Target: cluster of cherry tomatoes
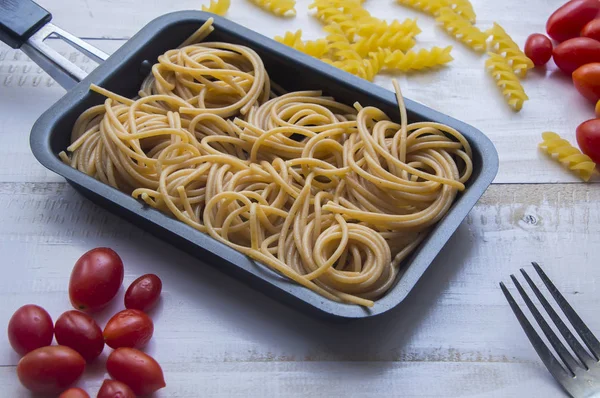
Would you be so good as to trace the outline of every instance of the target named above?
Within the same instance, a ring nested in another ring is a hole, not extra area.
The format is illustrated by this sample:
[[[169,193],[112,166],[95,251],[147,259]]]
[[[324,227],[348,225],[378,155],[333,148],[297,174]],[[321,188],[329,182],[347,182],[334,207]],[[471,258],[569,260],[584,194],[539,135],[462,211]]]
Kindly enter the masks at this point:
[[[17,366],[17,374],[21,384],[32,392],[57,395],[61,398],[90,398],[82,388],[68,388],[79,379],[85,370],[86,364],[95,360],[103,351],[105,344],[114,349],[107,358],[106,368],[113,380],[104,380],[97,398],[131,398],[137,395],[146,395],[166,386],[161,367],[153,358],[141,351],[151,338],[154,330],[153,322],[146,312],[158,302],[162,288],[162,282],[155,274],[144,275],[135,280],[126,291],[124,302],[126,309],[115,314],[107,323],[103,331],[90,314],[102,309],[115,297],[123,282],[124,272],[123,262],[116,252],[108,248],[96,248],[85,253],[76,263],[71,274],[69,285],[69,298],[75,310],[66,311],[53,323],[51,317],[42,307],[35,305],[26,305],[18,309],[9,320],[8,335],[11,346],[18,354],[23,355]],[[51,345],[54,336],[59,345]]]
[[[595,111],[597,118],[586,121],[577,128],[577,141],[581,150],[595,162],[600,164],[600,0],[571,0],[553,13],[547,21],[546,29],[548,36],[559,43],[554,47],[552,42],[546,35],[535,33],[528,38],[525,47],[525,53],[533,62],[537,66],[545,65],[552,58],[559,69],[566,74],[572,76],[574,86],[582,95],[596,105]]]

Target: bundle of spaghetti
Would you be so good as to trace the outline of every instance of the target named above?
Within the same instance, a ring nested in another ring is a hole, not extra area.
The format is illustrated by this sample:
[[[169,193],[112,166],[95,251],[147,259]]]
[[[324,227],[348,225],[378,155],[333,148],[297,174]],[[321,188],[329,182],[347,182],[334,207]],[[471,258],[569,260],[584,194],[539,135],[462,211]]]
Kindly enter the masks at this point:
[[[578,175],[583,180],[587,182],[592,176],[598,172],[595,164],[590,157],[584,154],[578,149],[570,144],[567,140],[560,137],[557,133],[551,132],[544,132],[542,135],[543,142],[539,144],[539,147],[545,151],[550,156]]]
[[[277,41],[293,48],[308,55],[319,58],[325,55],[329,50],[329,43],[324,39],[302,41],[302,30],[298,30],[295,32],[286,32],[284,36],[277,36],[273,39]]]
[[[316,10],[314,16],[325,24],[338,24],[348,39],[352,41],[360,25],[364,23],[375,23],[380,20],[371,16],[369,12],[362,7],[361,1],[357,0],[316,0],[308,8]]]
[[[226,14],[230,7],[230,0],[210,0],[210,2],[208,6],[202,6],[202,11],[210,12],[218,15],[223,16]]]
[[[344,105],[318,91],[291,92],[281,96],[271,95],[268,75],[260,59],[243,46],[205,41],[165,52],[135,99],[129,99],[98,87],[91,88],[107,97],[105,103],[86,110],[73,126],[72,143],[60,156],[66,163],[128,194],[233,248],[299,284],[331,300],[368,306],[387,292],[396,280],[402,261],[421,243],[430,228],[445,215],[472,173],[471,148],[461,133],[447,126],[429,122],[409,123],[399,87],[395,84],[400,114],[399,122],[394,122],[378,108]]]
[[[272,14],[284,17],[292,17],[296,15],[295,4],[296,6],[296,0],[249,0],[258,6],[263,9],[272,13]]]
[[[444,48],[438,47],[434,47],[429,50],[425,49],[422,49],[418,51],[410,51],[406,53],[399,51],[386,51],[385,64],[385,68],[395,70],[401,71],[420,70],[445,65],[454,59],[451,55],[452,45]]]
[[[509,105],[516,111],[520,111],[525,101],[529,99],[524,90],[518,78],[505,58],[498,54],[494,53],[488,53],[489,58],[486,60],[485,64],[486,68],[494,78],[498,87],[502,89],[502,93]]]
[[[464,43],[474,50],[477,51],[484,51],[486,48],[486,42],[487,38],[486,34],[476,27],[471,24],[468,20],[458,14],[449,7],[444,7],[439,10],[436,20],[445,30],[449,34],[458,40]]]
[[[533,62],[528,58],[505,30],[504,30],[499,24],[494,23],[492,28],[486,31],[486,35],[491,36],[490,47],[491,51],[503,56],[507,59],[513,70],[519,77],[525,77],[528,70],[533,68],[534,66]]]
[[[142,83],[140,96],[159,94],[174,98],[176,102],[158,101],[153,105],[166,109],[176,111],[182,115],[193,116],[204,114],[208,111],[222,117],[229,117],[239,113],[246,114],[257,101],[266,101],[270,93],[270,83],[261,59],[255,51],[247,47],[226,43],[206,42],[201,45],[191,45],[178,49],[170,50],[158,57],[158,63],[152,67],[152,72]]]

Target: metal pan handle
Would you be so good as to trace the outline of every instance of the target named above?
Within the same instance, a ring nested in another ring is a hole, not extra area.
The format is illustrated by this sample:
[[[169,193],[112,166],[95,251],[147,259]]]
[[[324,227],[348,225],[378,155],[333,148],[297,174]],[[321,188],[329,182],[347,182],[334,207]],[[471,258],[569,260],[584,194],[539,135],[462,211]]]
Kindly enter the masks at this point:
[[[50,23],[52,16],[49,12],[31,0],[0,0],[0,40],[15,49],[19,48],[63,87],[68,90],[85,78],[87,73],[61,55],[56,51],[43,42],[53,33],[58,36],[99,64],[108,58],[107,54],[84,41]]]

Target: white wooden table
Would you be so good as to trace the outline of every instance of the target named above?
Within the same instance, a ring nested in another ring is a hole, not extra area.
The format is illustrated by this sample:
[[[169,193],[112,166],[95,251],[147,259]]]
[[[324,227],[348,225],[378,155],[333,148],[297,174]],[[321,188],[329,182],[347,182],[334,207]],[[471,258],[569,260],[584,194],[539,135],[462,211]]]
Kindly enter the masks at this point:
[[[447,68],[433,73],[400,77],[405,95],[480,128],[496,143],[501,161],[499,176],[406,301],[397,310],[375,319],[336,326],[306,317],[283,306],[86,201],[58,177],[40,166],[29,151],[28,134],[35,119],[64,92],[23,55],[0,44],[0,270],[0,326],[4,328],[14,310],[27,302],[43,305],[55,319],[70,307],[66,290],[72,265],[83,252],[97,246],[112,246],[126,262],[125,286],[142,273],[160,274],[164,284],[162,301],[154,316],[156,331],[148,351],[162,363],[168,385],[157,397],[254,397],[379,396],[426,397],[551,397],[563,394],[539,360],[498,289],[498,282],[534,260],[540,262],[591,328],[600,334],[600,266],[600,192],[597,184],[584,185],[535,150],[542,130],[554,130],[573,140],[576,125],[592,117],[592,109],[552,66],[542,72],[534,71],[524,84],[531,99],[520,114],[511,113],[483,68],[483,57],[476,56],[435,28],[432,19],[396,5],[392,0],[369,0],[364,4],[376,15],[387,19],[419,16],[421,46],[454,44],[455,61]],[[198,9],[209,0],[39,0],[53,14],[55,23],[111,53],[153,17],[175,10]],[[498,21],[522,45],[530,32],[543,31],[545,20],[564,0],[495,1],[472,0],[483,29]],[[240,0],[233,0],[229,18],[269,36],[301,28],[309,39],[322,35],[319,24],[306,14],[309,0],[299,0],[297,19],[278,20]],[[0,346],[0,397],[29,397],[15,376],[18,359],[4,337]],[[101,360],[89,368],[79,385],[95,394],[106,374]],[[93,65],[59,43],[52,43],[89,71]],[[102,323],[121,305],[123,291],[112,307],[100,316]],[[377,83],[391,88],[389,77],[378,77]]]

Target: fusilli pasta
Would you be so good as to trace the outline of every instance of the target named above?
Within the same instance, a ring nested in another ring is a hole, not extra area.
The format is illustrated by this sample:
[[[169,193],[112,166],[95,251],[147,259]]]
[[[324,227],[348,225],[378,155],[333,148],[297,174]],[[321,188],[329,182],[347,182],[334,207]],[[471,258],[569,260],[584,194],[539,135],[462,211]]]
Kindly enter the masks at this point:
[[[567,140],[562,138],[557,134],[553,132],[544,132],[542,135],[543,142],[539,144],[539,147],[552,157],[577,174],[583,181],[589,181],[593,174],[597,173],[596,166],[592,159],[570,144]]]
[[[365,37],[369,37],[373,35],[382,35],[387,33],[391,33],[395,35],[414,36],[418,35],[421,31],[417,24],[417,19],[407,19],[403,21],[393,20],[390,24],[386,21],[368,22],[359,23],[357,33],[360,36]]]
[[[202,6],[202,11],[210,12],[221,16],[224,16],[227,12],[230,7],[230,0],[211,0],[208,6]]]
[[[313,57],[319,58],[325,55],[328,51],[328,42],[324,39],[320,39],[312,41],[302,41],[302,29],[295,32],[286,32],[284,36],[276,36],[274,39],[279,42],[284,44]]]
[[[506,57],[514,72],[521,77],[525,77],[528,70],[533,68],[534,66],[533,62],[523,53],[519,47],[503,28],[495,22],[493,27],[486,32],[488,36],[491,36],[490,46],[492,51],[505,57]]]
[[[448,0],[449,6],[455,13],[460,15],[466,19],[473,24],[476,22],[476,15],[473,6],[469,0]]]
[[[476,27],[471,24],[468,20],[458,14],[449,7],[446,7],[439,10],[439,14],[436,20],[447,32],[458,40],[466,44],[476,51],[484,51],[486,47],[486,42],[487,38],[486,34]]]
[[[406,53],[400,51],[386,52],[385,65],[386,69],[389,69],[401,71],[420,70],[443,65],[453,60],[453,58],[450,54],[453,46],[449,46],[444,48],[438,47],[434,47],[430,50],[422,49],[417,52],[415,51],[410,51]]]
[[[381,35],[374,35],[362,38],[355,42],[352,46],[357,53],[363,57],[368,55],[369,53],[378,51],[378,49],[385,49],[406,51],[415,46],[416,43],[412,34],[406,35],[400,33],[394,34],[392,31]]]
[[[257,5],[263,9],[272,13],[279,16],[290,17],[295,16],[296,12],[295,8],[296,2],[295,0],[249,0],[253,3]]]
[[[529,100],[518,78],[515,74],[505,58],[498,54],[494,53],[488,53],[489,58],[486,61],[485,66],[496,81],[497,86],[502,89],[502,93],[510,106],[516,111],[521,111],[524,101]]]
[[[441,8],[448,7],[450,6],[450,0],[396,0],[401,5],[412,8],[416,10],[421,11],[434,16],[437,16]]]
[[[381,49],[377,51],[369,54],[368,58],[363,60],[365,77],[368,81],[373,81],[375,76],[384,68],[385,64],[385,59],[387,55],[384,50]]]
[[[360,0],[316,0],[308,7],[316,9],[315,17],[326,24],[330,24],[334,23],[339,25],[349,40],[353,40],[359,24],[377,22],[378,20],[370,15],[368,11],[363,8]]]

